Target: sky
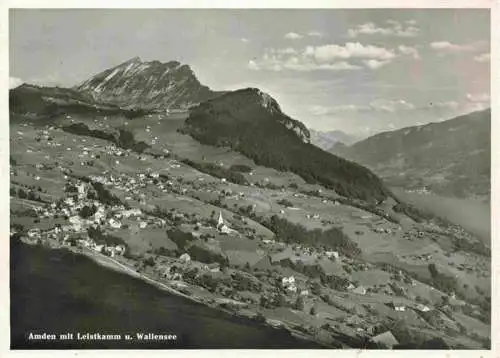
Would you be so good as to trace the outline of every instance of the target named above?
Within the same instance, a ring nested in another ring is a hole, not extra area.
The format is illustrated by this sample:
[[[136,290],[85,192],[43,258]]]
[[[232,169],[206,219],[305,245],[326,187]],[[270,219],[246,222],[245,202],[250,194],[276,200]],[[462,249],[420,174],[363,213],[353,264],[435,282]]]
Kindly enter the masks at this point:
[[[488,9],[296,9],[236,9],[232,10],[212,9],[59,9],[11,9],[9,15],[10,87],[24,82],[44,85],[73,86],[102,71],[137,56],[144,61],[158,60],[164,62],[175,60],[190,65],[200,82],[216,90],[228,90],[246,87],[258,87],[275,98],[285,113],[313,129],[322,131],[339,130],[359,136],[442,120],[490,106],[490,14]]]

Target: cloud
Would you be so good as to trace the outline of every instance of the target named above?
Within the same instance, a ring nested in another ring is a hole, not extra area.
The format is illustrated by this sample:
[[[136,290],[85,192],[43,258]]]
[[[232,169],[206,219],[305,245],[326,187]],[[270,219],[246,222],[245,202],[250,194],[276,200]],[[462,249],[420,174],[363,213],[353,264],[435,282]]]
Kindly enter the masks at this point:
[[[491,99],[489,93],[468,93],[465,97],[466,102],[462,104],[461,108],[462,112],[468,113],[469,112],[478,111],[483,110],[491,106]]]
[[[482,110],[490,107],[490,95],[487,93],[473,93],[475,94],[468,93],[463,97],[457,100],[444,101],[440,102],[432,102],[427,105],[424,109],[444,109],[453,111],[457,115],[460,113],[469,113],[475,111]]]
[[[434,50],[438,52],[445,53],[451,53],[470,52],[479,50],[483,48],[489,44],[485,41],[479,41],[472,43],[459,45],[459,44],[450,43],[449,41],[437,41],[430,43],[430,47]]]
[[[489,62],[490,60],[490,53],[485,53],[478,55],[474,57],[474,60],[478,62]]]
[[[416,48],[403,45],[399,45],[401,46],[398,46],[398,50],[401,54],[408,55],[412,56],[414,59],[419,60],[420,59],[420,55],[417,49]]]
[[[290,32],[284,35],[285,39],[293,40],[297,40],[303,38],[303,36],[294,32]]]
[[[278,72],[283,70],[287,70],[301,72],[305,72],[321,70],[335,71],[354,70],[361,69],[361,67],[349,63],[345,61],[340,61],[329,63],[316,63],[307,58],[296,56],[283,57],[282,54],[272,54],[266,53],[261,61],[250,60],[247,67],[252,70],[265,70]]]
[[[350,113],[357,112],[385,112],[394,113],[400,111],[407,111],[416,109],[415,105],[402,99],[397,100],[385,99],[378,99],[372,101],[365,105],[347,104],[327,107],[321,106],[313,106],[309,108],[309,112],[314,115],[319,116],[350,112]]]
[[[472,94],[468,93],[466,96],[466,98],[468,101],[477,103],[484,102],[490,102],[490,95],[487,93],[482,93]]]
[[[55,74],[48,74],[48,75],[40,77],[32,78],[27,79],[26,81],[27,83],[41,86],[56,86],[61,85],[62,82],[59,75]]]
[[[250,42],[250,40],[246,38],[241,38],[240,41],[244,43],[246,43]]]
[[[401,45],[397,50],[371,45],[364,45],[358,42],[349,42],[343,45],[335,44],[329,44],[318,46],[307,46],[302,49],[296,49],[290,47],[277,49],[271,48],[266,49],[261,59],[254,59],[249,62],[247,68],[254,70],[267,70],[278,71],[285,70],[302,71],[325,70],[339,71],[340,70],[358,70],[364,68],[375,70],[387,65],[396,58],[402,56],[412,56],[415,58],[420,58],[417,50],[412,47]]]
[[[420,29],[416,27],[416,20],[408,20],[412,23],[407,22],[406,26],[397,21],[393,20],[387,20],[388,27],[378,27],[375,23],[371,22],[359,25],[354,28],[348,30],[347,36],[353,38],[357,37],[360,35],[379,35],[386,36],[409,37],[415,37],[419,34]]]
[[[401,99],[395,100],[380,99],[371,102],[370,105],[371,108],[377,111],[394,112],[401,110],[413,110],[416,108],[413,104]]]
[[[314,31],[309,32],[307,35],[313,37],[323,37],[324,35],[320,32]]]
[[[23,84],[25,82],[19,78],[13,77],[9,77],[9,89],[13,89]]]
[[[247,65],[248,68],[252,70],[258,70],[260,69],[258,65],[254,60],[250,60]]]
[[[269,48],[271,49],[266,49],[267,52],[273,54],[297,54],[298,51],[290,47],[286,48],[280,49]]]
[[[288,70],[303,71],[326,70],[335,71],[352,70],[356,70],[361,68],[361,67],[349,63],[345,61],[343,61],[332,63],[327,63],[319,64],[311,62],[304,61],[296,57],[291,57],[284,63],[283,68]]]
[[[318,105],[314,105],[309,108],[309,112],[314,115],[317,116],[327,115],[327,114],[331,113],[331,108],[326,107]]]
[[[438,108],[451,109],[455,109],[459,108],[460,104],[456,101],[444,101],[440,102],[433,102],[429,103],[428,108]]]
[[[248,63],[248,68],[255,70],[263,70],[280,71],[284,70],[299,71],[306,71],[325,70],[334,71],[357,70],[363,67],[352,63],[347,59],[374,59],[389,60],[395,56],[393,53],[383,48],[372,46],[364,46],[358,43],[348,43],[344,46],[337,45],[309,46],[301,50],[297,50],[292,48],[274,49],[266,49],[260,60],[253,60]]]
[[[469,47],[453,44],[447,41],[440,41],[436,42],[432,42],[430,45],[431,48],[435,50],[442,51],[448,51],[453,52],[462,51],[465,49],[470,49]]]
[[[365,66],[371,69],[375,70],[384,66],[388,64],[391,61],[383,61],[371,59],[369,60],[365,60],[362,62],[366,65]]]
[[[349,42],[344,45],[345,46],[333,44],[314,47],[315,46],[307,46],[305,50],[305,56],[311,57],[320,62],[328,62],[335,59],[339,59],[361,58],[381,60],[391,60],[396,56],[394,51],[381,47],[370,45],[363,45],[358,42],[355,43]]]

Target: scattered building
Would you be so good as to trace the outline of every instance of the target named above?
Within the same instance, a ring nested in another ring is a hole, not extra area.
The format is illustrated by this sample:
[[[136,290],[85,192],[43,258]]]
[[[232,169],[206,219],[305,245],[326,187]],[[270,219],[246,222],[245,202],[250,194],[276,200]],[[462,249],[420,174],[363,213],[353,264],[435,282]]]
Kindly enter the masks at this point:
[[[417,303],[416,309],[422,312],[427,312],[431,310],[429,307],[420,303],[418,305]]]
[[[332,258],[339,259],[339,253],[336,251],[326,251],[325,254],[328,258]]]
[[[122,223],[119,221],[113,218],[111,218],[108,222],[111,227],[115,229],[120,229],[122,227]]]
[[[354,289],[353,290],[352,292],[357,294],[364,295],[367,293],[366,287],[365,289],[363,286],[359,286]]]

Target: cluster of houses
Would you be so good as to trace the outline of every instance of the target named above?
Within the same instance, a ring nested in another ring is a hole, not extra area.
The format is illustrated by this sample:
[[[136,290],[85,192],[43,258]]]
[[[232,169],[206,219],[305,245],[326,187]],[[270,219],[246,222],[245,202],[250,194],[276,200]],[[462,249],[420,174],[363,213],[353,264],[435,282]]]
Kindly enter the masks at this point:
[[[72,244],[82,247],[84,247],[97,252],[106,254],[112,257],[119,255],[123,255],[127,248],[123,245],[109,245],[105,243],[98,244],[97,242],[86,235],[77,235],[73,232],[68,232],[67,228],[57,225],[49,230],[42,230],[39,228],[32,228],[27,233],[28,238],[33,241],[47,239],[60,241],[63,246],[72,246]]]
[[[315,214],[311,215],[312,214],[306,214],[306,218],[309,219],[318,220],[320,219],[320,215],[319,214]]]
[[[298,293],[302,296],[307,296],[309,295],[309,291],[305,289],[300,290],[298,291],[297,283],[295,278],[294,276],[290,276],[288,277],[283,277],[281,281],[281,285],[283,289],[284,289],[288,292],[295,293],[300,292]]]
[[[97,244],[94,240],[87,237],[88,238],[80,239],[76,242],[79,246],[88,248],[100,253],[105,253],[112,257],[116,255],[123,255],[126,249],[124,245],[115,245]]]
[[[220,272],[220,265],[216,263],[207,264],[193,261],[188,253],[183,253],[178,257],[176,261],[169,264],[162,264],[158,265],[155,269],[160,276],[164,279],[174,281],[179,281],[183,280],[183,274],[188,271],[195,267],[203,271],[212,273],[216,273]]]
[[[320,259],[323,257],[336,261],[340,260],[340,255],[338,251],[324,250],[307,246],[299,245],[293,245],[292,248],[293,251],[301,256],[307,257],[311,259]]]
[[[42,207],[35,207],[34,209],[40,218],[48,218],[67,217],[67,222],[62,225],[58,224],[52,229],[45,232],[47,238],[61,238],[64,242],[69,235],[74,234],[80,234],[85,235],[89,227],[99,228],[120,229],[124,227],[123,220],[130,222],[135,220],[139,229],[144,229],[148,227],[165,227],[166,223],[164,219],[153,217],[146,215],[138,208],[133,208],[129,209],[122,205],[106,205],[97,200],[89,199],[87,195],[91,185],[80,180],[75,180],[70,183],[76,188],[76,192],[59,201],[48,204]],[[98,182],[120,185],[120,180],[116,180],[112,177],[103,176],[94,178]],[[107,249],[89,241],[79,242],[80,245],[94,249],[98,251]],[[82,212],[85,207],[94,209],[91,215],[82,215]],[[42,233],[34,229],[31,234],[33,238],[41,238]],[[108,249],[114,252],[120,252],[120,250]]]

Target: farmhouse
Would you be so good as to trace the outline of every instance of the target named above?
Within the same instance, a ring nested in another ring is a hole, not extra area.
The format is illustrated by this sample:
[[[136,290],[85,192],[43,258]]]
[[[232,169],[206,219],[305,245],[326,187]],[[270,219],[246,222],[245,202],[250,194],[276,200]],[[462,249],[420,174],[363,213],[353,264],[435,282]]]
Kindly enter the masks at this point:
[[[191,258],[189,254],[185,253],[181,255],[180,254],[179,260],[180,260],[186,263],[191,261]]]
[[[430,311],[430,308],[429,307],[424,305],[420,303],[418,305],[417,303],[416,309],[422,312],[426,312]]]
[[[112,218],[108,222],[110,226],[115,229],[120,229],[122,225],[121,222]]]
[[[352,292],[357,294],[364,295],[366,294],[367,290],[363,286],[359,286],[355,288]]]
[[[325,251],[325,255],[329,258],[333,258],[332,257],[336,259],[339,259],[339,253],[336,251]]]

